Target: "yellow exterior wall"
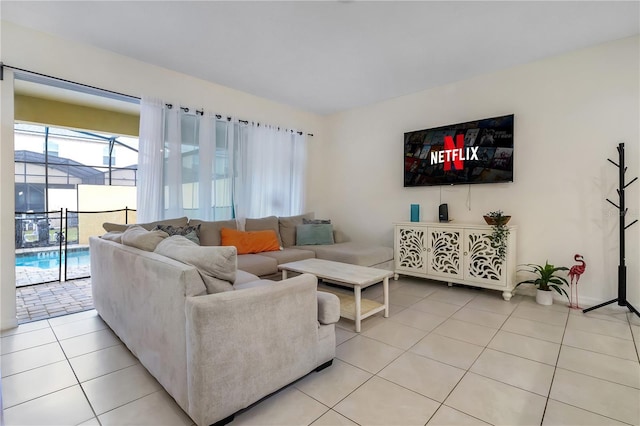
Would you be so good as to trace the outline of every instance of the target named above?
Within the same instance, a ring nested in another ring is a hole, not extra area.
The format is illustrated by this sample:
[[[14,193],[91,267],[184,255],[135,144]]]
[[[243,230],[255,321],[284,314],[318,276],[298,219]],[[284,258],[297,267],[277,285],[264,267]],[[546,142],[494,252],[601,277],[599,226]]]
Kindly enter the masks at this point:
[[[86,185],[78,185],[78,211],[85,211],[89,212],[96,211],[117,210],[127,208],[132,209],[136,209],[136,187],[130,186],[120,186]],[[101,225],[105,222],[120,223],[125,224],[125,211],[109,213],[78,213],[78,230],[79,244],[88,244],[89,237],[102,235],[106,232]],[[126,223],[136,223],[136,212],[128,211],[126,219]]]
[[[50,125],[79,129],[98,131],[113,134],[138,137],[139,133],[139,115],[124,113],[57,101],[20,94],[15,94],[15,120]]]

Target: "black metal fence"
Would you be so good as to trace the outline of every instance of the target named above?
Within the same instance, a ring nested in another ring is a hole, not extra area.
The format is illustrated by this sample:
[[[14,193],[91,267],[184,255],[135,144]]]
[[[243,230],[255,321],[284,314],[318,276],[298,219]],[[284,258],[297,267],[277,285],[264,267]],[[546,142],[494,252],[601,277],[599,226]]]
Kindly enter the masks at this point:
[[[76,211],[65,209],[46,212],[15,212],[16,283],[18,287],[29,285],[90,277],[88,237],[94,235],[100,235],[104,233],[102,222],[130,223],[134,219],[136,210],[125,207],[124,209],[103,211]]]

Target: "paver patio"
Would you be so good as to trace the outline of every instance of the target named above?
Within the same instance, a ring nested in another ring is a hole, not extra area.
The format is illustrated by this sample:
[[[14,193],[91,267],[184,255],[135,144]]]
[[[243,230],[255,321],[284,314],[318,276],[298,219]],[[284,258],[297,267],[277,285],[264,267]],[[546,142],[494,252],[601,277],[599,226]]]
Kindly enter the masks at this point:
[[[22,323],[65,315],[77,312],[93,309],[93,304],[91,290],[91,278],[85,278],[62,282],[59,281],[16,288],[16,306],[18,323]]]

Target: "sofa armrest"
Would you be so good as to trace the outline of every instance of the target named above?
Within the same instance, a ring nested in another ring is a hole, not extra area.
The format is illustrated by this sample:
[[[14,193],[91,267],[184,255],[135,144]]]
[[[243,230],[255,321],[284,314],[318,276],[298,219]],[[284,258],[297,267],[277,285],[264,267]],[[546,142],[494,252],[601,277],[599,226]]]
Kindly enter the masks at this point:
[[[198,425],[212,424],[230,415],[301,377],[318,366],[318,326],[317,278],[312,275],[302,275],[265,286],[188,298],[186,303],[187,333],[187,359],[189,406],[189,414]]]
[[[326,292],[318,291],[317,295],[318,307],[318,320],[322,325],[333,324],[339,321],[340,315],[340,302],[338,297],[334,294]]]

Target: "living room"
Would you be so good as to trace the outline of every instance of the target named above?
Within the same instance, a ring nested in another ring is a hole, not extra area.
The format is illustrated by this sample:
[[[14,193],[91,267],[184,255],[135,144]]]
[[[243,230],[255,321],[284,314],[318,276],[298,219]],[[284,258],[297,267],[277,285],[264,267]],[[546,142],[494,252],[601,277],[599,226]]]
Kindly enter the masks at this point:
[[[170,102],[198,107],[261,122],[290,126],[314,134],[309,143],[306,208],[320,218],[329,218],[353,240],[377,245],[394,246],[393,223],[408,221],[410,204],[420,204],[422,221],[438,222],[438,205],[447,202],[452,223],[480,224],[484,213],[500,209],[512,216],[510,224],[518,227],[517,264],[549,262],[570,267],[575,253],[583,254],[589,265],[580,282],[580,302],[588,307],[617,296],[618,236],[618,210],[605,199],[615,200],[618,175],[607,159],[617,160],[616,144],[624,141],[627,153],[628,181],[640,173],[640,100],[640,36],[636,33],[595,43],[587,43],[571,51],[508,66],[399,96],[327,114],[315,113],[78,42],[2,20],[1,60],[6,64],[81,83],[134,96],[155,96]],[[494,185],[468,185],[403,188],[401,155],[404,132],[508,114],[515,114],[514,182]],[[13,205],[12,176],[13,147],[3,141],[13,140],[12,89],[3,83],[0,87],[0,117],[2,121],[0,155],[2,182],[0,197],[3,206]],[[13,250],[13,235],[3,231],[0,258],[3,329],[11,326],[11,288],[15,296],[10,254]],[[635,228],[627,230],[627,299],[635,306],[640,306],[640,239]],[[640,211],[639,190],[632,185],[628,191],[628,223],[638,218]],[[0,229],[12,229],[13,211],[0,210]]]

